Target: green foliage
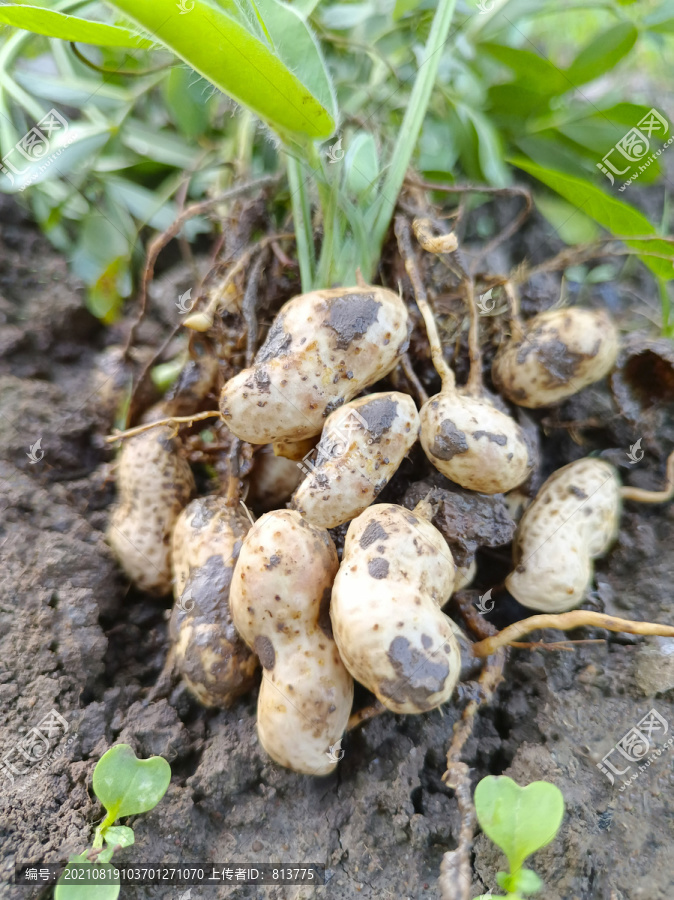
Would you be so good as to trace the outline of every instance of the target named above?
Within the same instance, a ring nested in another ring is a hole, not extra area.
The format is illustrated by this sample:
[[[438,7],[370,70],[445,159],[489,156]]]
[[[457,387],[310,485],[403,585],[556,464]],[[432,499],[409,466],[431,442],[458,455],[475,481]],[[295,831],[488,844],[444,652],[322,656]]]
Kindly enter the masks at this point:
[[[82,42],[94,45],[113,47],[148,48],[152,46],[152,42],[125,28],[92,21],[74,16],[70,16],[58,11],[24,5],[14,5],[8,4],[0,7],[0,22],[43,35],[55,37],[63,40]]]
[[[294,138],[325,139],[333,133],[337,114],[330,79],[315,41],[305,22],[292,8],[274,0],[256,0],[256,4],[237,3],[233,0],[192,0],[189,12],[181,15],[174,0],[115,0],[112,5],[131,18],[218,88],[241,104],[250,108],[279,133]]]
[[[564,802],[561,792],[556,786],[544,781],[534,782],[523,788],[506,776],[487,776],[478,783],[474,798],[477,819],[482,830],[504,853],[508,860],[510,871],[497,873],[497,883],[514,900],[522,900],[521,895],[535,893],[541,890],[543,883],[533,871],[523,867],[526,858],[551,842],[559,830],[564,814]]]
[[[169,764],[161,757],[152,757],[146,760],[139,760],[129,745],[119,744],[107,751],[98,762],[93,772],[93,790],[108,813],[96,830],[92,848],[71,858],[66,869],[76,867],[93,865],[107,871],[105,881],[115,882],[114,867],[109,864],[114,853],[119,849],[133,845],[135,838],[132,827],[113,824],[116,819],[149,811],[157,805],[165,794],[170,782],[171,772]],[[116,900],[120,891],[119,882],[106,884],[66,882],[64,874],[59,880],[54,893],[55,900]]]
[[[35,31],[13,31],[0,46],[0,148],[5,154],[51,105],[80,109],[57,165],[46,174],[30,163],[31,186],[24,195],[53,244],[77,260],[77,270],[90,286],[89,307],[106,321],[113,321],[132,288],[131,274],[141,257],[145,226],[162,229],[175,213],[172,196],[188,171],[191,199],[228,188],[234,180],[277,170],[285,153],[304,286],[352,280],[357,265],[371,277],[409,162],[430,180],[470,180],[503,187],[514,179],[513,163],[534,180],[543,213],[569,243],[621,225],[621,234],[657,235],[654,225],[610,188],[597,164],[650,110],[619,95],[624,75],[645,64],[656,82],[674,31],[672,0],[604,1],[593,7],[569,9],[550,0],[498,0],[483,14],[472,1],[432,0],[322,0],[189,0],[183,8],[173,0],[117,0],[111,3],[54,0],[47,11],[36,1],[0,6],[0,20]],[[663,300],[663,326],[669,331],[667,285],[672,275],[670,242],[630,242],[657,280]],[[227,116],[228,96],[252,111],[281,139],[273,146],[252,122],[251,115]],[[118,235],[94,246],[81,235],[93,218],[102,218]],[[89,44],[84,50],[105,73],[88,68],[64,44],[41,37],[44,33]],[[638,175],[640,186],[662,178],[659,157]],[[56,74],[45,80],[31,62],[49,53]],[[345,156],[333,166],[318,142],[340,143]],[[321,257],[314,259],[315,206],[322,217]],[[182,231],[190,239],[210,226],[199,220]],[[21,190],[0,175],[0,190]]]

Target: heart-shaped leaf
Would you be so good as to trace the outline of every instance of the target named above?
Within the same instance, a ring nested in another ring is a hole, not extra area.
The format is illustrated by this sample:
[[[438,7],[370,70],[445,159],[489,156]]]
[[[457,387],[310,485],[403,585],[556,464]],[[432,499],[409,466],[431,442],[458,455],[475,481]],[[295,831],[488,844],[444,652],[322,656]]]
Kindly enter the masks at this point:
[[[96,865],[97,875],[102,874],[98,871],[104,868],[107,870],[105,880],[111,883],[101,884],[98,878],[85,881],[78,882],[74,869],[81,870],[81,866],[94,866],[83,854],[76,857],[71,857],[65,871],[70,870],[73,874],[73,881],[65,881],[65,872],[61,876],[54,890],[54,900],[117,900],[120,892],[120,885],[118,877],[114,873],[116,867]]]
[[[478,783],[475,793],[475,805],[478,822],[487,836],[502,849],[508,859],[513,873],[518,871],[527,857],[553,840],[560,826],[564,813],[564,801],[561,792],[556,786],[544,781],[534,782],[523,788],[507,776],[487,776]]]
[[[93,775],[93,784],[94,792],[108,812],[112,822],[120,817],[138,814],[153,809],[164,795],[170,782],[171,772],[169,764],[161,757],[156,756],[146,760],[139,760],[129,745],[120,744],[113,747],[103,755],[96,766]]]

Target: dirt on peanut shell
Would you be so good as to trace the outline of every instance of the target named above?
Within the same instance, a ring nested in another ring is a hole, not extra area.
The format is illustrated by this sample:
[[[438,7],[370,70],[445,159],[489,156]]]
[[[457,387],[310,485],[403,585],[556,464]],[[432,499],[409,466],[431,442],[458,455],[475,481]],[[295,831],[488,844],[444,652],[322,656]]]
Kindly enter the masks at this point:
[[[191,897],[374,899],[439,898],[437,880],[443,853],[457,846],[459,819],[454,793],[442,784],[446,751],[462,702],[419,716],[384,715],[349,733],[343,742],[344,757],[333,777],[312,780],[272,764],[256,742],[255,693],[227,711],[205,711],[178,685],[166,700],[144,701],[166,658],[169,598],[153,599],[130,590],[102,538],[115,489],[107,467],[113,456],[100,439],[98,400],[89,380],[94,354],[116,337],[83,311],[83,288],[68,274],[66,265],[6,197],[0,202],[0,754],[27,774],[13,774],[3,765],[0,801],[1,879],[6,883],[16,862],[59,862],[88,845],[103,811],[90,790],[93,765],[113,743],[128,742],[141,758],[160,753],[172,766],[171,786],[158,808],[134,820],[136,844],[120,853],[119,862],[324,863],[326,887],[191,887]],[[670,900],[674,886],[674,752],[665,752],[643,771],[615,751],[610,761],[639,778],[621,792],[619,775],[613,786],[596,763],[654,707],[674,735],[673,656],[666,643],[613,635],[597,644],[579,644],[571,651],[513,650],[494,704],[481,710],[464,754],[475,784],[484,775],[507,773],[522,784],[544,778],[560,786],[567,811],[557,839],[530,862],[545,882],[545,900]],[[621,615],[671,623],[674,610],[674,506],[641,507],[627,503],[616,547],[597,567],[596,607]],[[615,447],[623,478],[654,489],[663,482],[664,456],[674,437],[671,404],[640,463],[630,466],[625,453],[642,432],[617,414],[606,388],[587,390],[552,413],[545,413],[544,472],[598,448]],[[475,839],[473,894],[497,890],[495,876],[505,860],[482,834]],[[58,720],[47,759],[30,766],[15,748],[53,709],[68,725]],[[478,593],[499,582],[508,571],[509,548],[479,552]],[[541,221],[512,249],[513,259],[548,251],[554,242],[540,249]],[[180,897],[186,887],[122,887],[122,898]],[[582,446],[550,421],[606,419],[604,428],[576,432]],[[41,889],[3,884],[0,894],[13,900],[41,897]],[[596,301],[621,310],[620,289],[603,286]],[[156,321],[145,328],[158,347],[167,329]],[[536,302],[533,287],[522,306]],[[608,637],[586,631],[573,637]],[[545,305],[557,298],[543,289]]]

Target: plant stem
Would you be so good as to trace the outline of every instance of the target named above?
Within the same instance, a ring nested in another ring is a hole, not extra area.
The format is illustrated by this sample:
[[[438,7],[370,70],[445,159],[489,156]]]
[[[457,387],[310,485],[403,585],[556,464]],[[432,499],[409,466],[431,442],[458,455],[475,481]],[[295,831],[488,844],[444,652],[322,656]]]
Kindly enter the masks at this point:
[[[299,262],[302,290],[307,293],[314,287],[315,259],[310,203],[307,186],[301,164],[298,158],[286,151],[287,169],[291,203],[296,237],[298,262]]]
[[[456,0],[439,0],[425,49],[424,60],[419,68],[413,89],[407,104],[406,110],[378,203],[375,208],[376,217],[372,231],[372,240],[377,260],[392,217],[414,148],[417,142],[425,116],[455,9]],[[366,278],[371,277],[372,273],[364,273]]]

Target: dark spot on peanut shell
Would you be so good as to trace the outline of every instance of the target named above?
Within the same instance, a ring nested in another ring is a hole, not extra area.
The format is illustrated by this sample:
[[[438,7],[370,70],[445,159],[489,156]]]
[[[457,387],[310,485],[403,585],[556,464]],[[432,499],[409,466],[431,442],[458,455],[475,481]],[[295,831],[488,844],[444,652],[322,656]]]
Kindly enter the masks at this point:
[[[269,638],[265,636],[257,636],[254,641],[254,650],[260,660],[263,667],[268,670],[273,670],[275,663],[275,653],[273,645]]]
[[[264,566],[268,570],[273,568],[280,564],[282,558],[278,554],[274,554],[269,558],[269,563]]]
[[[385,540],[388,538],[388,534],[384,529],[379,522],[371,521],[367,526],[360,538],[359,544],[362,549],[366,549],[372,545],[375,541],[381,540]]]
[[[575,496],[580,499],[587,499],[588,495],[581,489],[575,485],[571,485],[569,488],[569,492]]]
[[[397,403],[389,398],[378,398],[360,406],[358,411],[367,424],[367,430],[374,441],[379,441],[384,433],[390,429],[398,414],[398,407]]]
[[[412,646],[406,637],[398,636],[390,644],[387,655],[398,677],[394,679],[384,680],[380,686],[381,693],[397,703],[411,702],[420,710],[429,709],[432,705],[429,698],[442,690],[449,673],[449,662],[443,659],[436,661],[430,659],[422,652]]]
[[[284,318],[281,314],[275,320],[267,335],[265,342],[259,349],[255,359],[256,364],[268,362],[275,358],[283,356],[288,354],[292,341],[291,335],[286,333],[284,329]]]
[[[450,460],[456,455],[464,453],[468,451],[468,445],[466,441],[465,435],[462,431],[458,430],[451,420],[446,419],[441,423],[439,431],[436,435],[431,450],[432,454],[442,460]]]
[[[368,571],[371,577],[378,579],[382,579],[388,577],[389,569],[389,565],[388,561],[380,557],[368,561]]]
[[[325,324],[337,333],[337,349],[347,349],[354,340],[363,336],[377,319],[380,303],[374,300],[374,294],[344,294],[333,299],[330,305],[328,317]]]
[[[492,433],[482,430],[473,432],[473,437],[477,440],[483,437],[487,437],[488,440],[501,446],[505,446],[507,442],[507,438],[505,435]]]

